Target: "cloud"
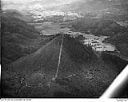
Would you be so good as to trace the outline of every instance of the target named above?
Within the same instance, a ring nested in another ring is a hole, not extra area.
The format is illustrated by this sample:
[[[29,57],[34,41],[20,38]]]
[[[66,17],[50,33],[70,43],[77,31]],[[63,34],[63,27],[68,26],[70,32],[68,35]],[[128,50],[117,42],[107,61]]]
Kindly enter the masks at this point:
[[[0,1],[5,2],[18,3],[16,4],[23,3],[27,3],[36,2],[49,3],[54,3],[52,2],[57,3],[70,3],[74,1],[78,1],[76,0],[2,0]]]
[[[2,5],[3,3],[2,8],[5,9],[21,9],[21,10],[28,7],[33,7],[31,6],[35,7],[39,6],[37,5],[44,7],[45,8],[46,7],[59,6],[57,5],[69,4],[76,1],[80,1],[78,0],[2,0]]]

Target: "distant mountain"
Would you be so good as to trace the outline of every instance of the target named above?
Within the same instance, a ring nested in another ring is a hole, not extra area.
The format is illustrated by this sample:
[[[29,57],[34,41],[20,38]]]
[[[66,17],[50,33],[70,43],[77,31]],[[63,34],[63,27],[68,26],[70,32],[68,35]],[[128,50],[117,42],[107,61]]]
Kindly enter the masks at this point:
[[[33,45],[36,39],[40,38],[39,32],[36,31],[34,27],[29,25],[24,21],[20,19],[19,18],[19,17],[22,18],[20,14],[16,12],[12,12],[10,13],[2,13],[1,22],[1,28],[2,44],[2,64],[4,65],[13,61],[14,61],[19,58],[29,53],[30,47],[31,46],[35,46]],[[29,50],[28,48],[29,46]]]
[[[102,16],[107,15],[111,16],[116,15],[117,17],[123,15],[127,16],[128,14],[128,1],[126,0],[75,0],[73,1],[67,0],[67,2],[56,0],[48,1],[50,0],[45,0],[41,1],[40,0],[36,1],[32,1],[22,2],[13,3],[13,0],[11,4],[11,2],[3,2],[4,4],[3,8],[9,9],[13,8],[18,10],[21,11],[26,11],[28,12],[32,10],[35,11],[33,10],[41,11],[39,10],[44,11],[51,11],[49,10],[53,11],[68,12],[74,12],[80,14],[85,15],[89,13],[94,14],[98,16]]]
[[[102,16],[100,17],[107,15],[111,16],[115,16],[117,17],[123,15],[123,16],[127,16],[128,19],[128,1],[126,0],[79,0],[77,1],[67,5],[65,5],[58,7],[60,10],[67,12],[65,11],[70,11],[82,14],[82,15],[91,14],[98,16]]]
[[[26,22],[32,22],[33,21],[33,17],[30,15],[25,13],[28,13],[26,12],[21,12],[15,9],[8,9],[3,11],[3,16],[8,16],[16,18]]]
[[[35,28],[35,27],[28,24],[29,20],[28,19],[27,21],[25,16],[25,20],[19,12],[15,12],[11,10],[8,11],[10,12],[2,13],[1,21],[1,29],[2,45],[1,44],[2,52],[2,65],[4,66],[11,63],[19,58],[30,54],[34,52],[51,40],[56,36],[40,36],[40,34]]]
[[[109,9],[113,8],[120,9],[122,12],[122,8],[124,10],[128,10],[126,8],[128,7],[127,4],[128,6],[128,1],[126,0],[89,0],[83,1],[85,0],[81,0],[77,2],[73,4],[71,4],[75,7],[79,7],[75,10],[81,11],[79,10],[82,10],[82,12],[86,11],[84,12],[88,11],[86,12],[90,11],[92,12],[95,11],[93,12],[99,11],[103,11],[107,9],[109,10]],[[76,6],[74,6],[75,4]]]
[[[90,17],[90,15],[88,16],[83,17],[85,18],[81,18],[72,23],[72,28],[73,30],[87,33],[89,30],[92,34],[96,35],[100,35],[113,36],[119,34],[117,33],[127,32],[128,32],[128,31],[127,27],[124,27],[118,24],[116,21],[107,19],[105,18],[101,18],[97,19],[97,18]]]

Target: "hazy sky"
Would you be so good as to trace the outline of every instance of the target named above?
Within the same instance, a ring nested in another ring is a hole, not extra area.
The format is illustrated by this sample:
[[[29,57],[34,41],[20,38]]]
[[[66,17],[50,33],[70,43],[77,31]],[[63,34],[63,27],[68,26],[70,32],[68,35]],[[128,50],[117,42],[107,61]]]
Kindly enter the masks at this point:
[[[19,3],[27,3],[35,1],[47,2],[48,3],[56,2],[57,4],[57,2],[60,3],[69,3],[74,1],[78,1],[76,0],[2,0],[2,2],[6,2]]]
[[[2,2],[2,8],[5,9],[3,8],[8,9],[16,9],[14,8],[19,9],[26,8],[28,6],[32,6],[30,7],[37,5],[36,7],[39,6],[43,6],[44,8],[47,7],[54,6],[58,5],[56,6],[63,4],[69,4],[76,1],[80,1],[78,0],[1,0]]]

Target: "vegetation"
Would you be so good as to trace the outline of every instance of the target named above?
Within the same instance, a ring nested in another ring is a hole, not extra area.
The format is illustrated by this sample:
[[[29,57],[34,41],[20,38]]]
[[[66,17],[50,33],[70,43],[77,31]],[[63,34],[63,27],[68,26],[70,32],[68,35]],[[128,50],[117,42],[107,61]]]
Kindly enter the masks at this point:
[[[7,13],[6,14],[2,14],[1,30],[2,44],[2,64],[3,66],[12,62],[23,56],[25,56],[35,51],[52,39],[55,36],[48,37],[40,36],[40,34],[34,27],[34,26],[29,25],[24,21],[17,18]]]
[[[118,33],[118,34],[112,37],[107,39],[108,40],[104,41],[112,44],[116,46],[117,50],[119,50],[121,55],[126,56],[128,59],[128,34],[126,33]]]
[[[56,72],[58,61],[58,59],[62,37],[61,35],[58,35],[51,41],[33,53],[16,61],[11,64],[5,68],[10,70],[8,71],[3,71],[2,84],[2,86],[7,87],[5,90],[2,90],[2,95],[5,97],[59,97],[99,97],[105,90],[124,67],[127,63],[127,62],[119,58],[106,53],[103,53],[98,59],[97,57],[90,47],[84,46],[77,38],[72,38],[68,35],[64,35],[64,40],[61,59],[58,76],[56,80],[52,81],[52,79],[54,76]],[[12,79],[16,79],[17,80],[12,80]],[[11,77],[7,77],[10,76],[11,74]]]

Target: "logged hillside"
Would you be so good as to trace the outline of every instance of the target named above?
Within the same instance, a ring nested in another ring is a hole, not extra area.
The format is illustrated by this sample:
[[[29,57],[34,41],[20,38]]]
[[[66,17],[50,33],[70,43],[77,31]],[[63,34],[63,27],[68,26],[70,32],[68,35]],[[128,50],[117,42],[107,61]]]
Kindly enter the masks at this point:
[[[35,52],[25,57],[23,57],[14,62],[8,66],[5,67],[2,74],[3,75],[2,80],[2,88],[6,87],[6,89],[2,90],[2,95],[5,97],[99,97],[105,90],[119,73],[124,67],[127,63],[126,61],[121,60],[121,59],[116,61],[121,61],[121,63],[119,63],[120,67],[119,70],[116,64],[118,64],[112,60],[117,59],[119,58],[117,57],[111,57],[111,55],[107,57],[104,56],[108,56],[106,54],[100,58],[98,58],[90,47],[85,46],[76,39],[72,38],[68,35],[64,35],[64,39],[62,35],[59,35],[52,40],[44,46],[43,46]],[[60,47],[62,43],[62,38],[63,40],[62,53],[60,62],[58,75],[56,79],[57,80],[52,80],[56,74],[59,56],[60,51]]]

